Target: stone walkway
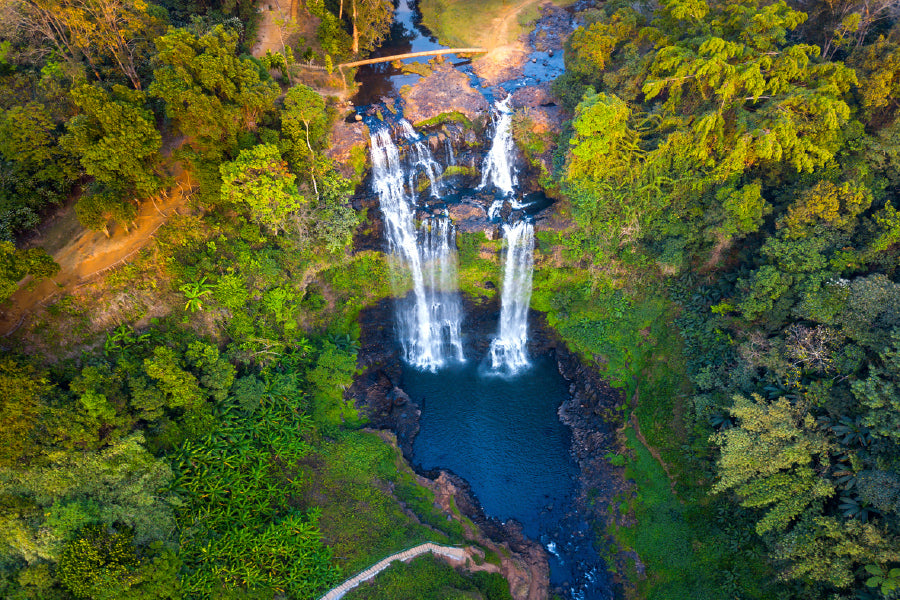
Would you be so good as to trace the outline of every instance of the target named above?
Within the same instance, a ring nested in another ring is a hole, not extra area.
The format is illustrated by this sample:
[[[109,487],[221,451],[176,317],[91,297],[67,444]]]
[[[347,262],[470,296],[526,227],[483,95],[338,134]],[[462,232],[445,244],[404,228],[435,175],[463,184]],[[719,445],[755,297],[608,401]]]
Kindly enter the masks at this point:
[[[351,590],[363,582],[371,579],[384,570],[395,560],[408,561],[424,553],[429,552],[463,562],[469,557],[464,548],[437,545],[429,542],[389,556],[362,572],[327,592],[320,600],[338,600]]]

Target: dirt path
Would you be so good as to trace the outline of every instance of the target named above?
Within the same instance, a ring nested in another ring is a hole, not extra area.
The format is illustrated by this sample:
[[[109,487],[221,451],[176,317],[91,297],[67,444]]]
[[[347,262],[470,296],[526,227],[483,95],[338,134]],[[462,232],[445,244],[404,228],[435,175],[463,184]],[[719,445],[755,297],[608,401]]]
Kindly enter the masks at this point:
[[[495,85],[505,80],[520,76],[523,66],[527,59],[528,50],[521,35],[511,39],[512,34],[518,26],[519,15],[533,7],[549,3],[549,0],[522,0],[506,8],[496,17],[492,21],[489,35],[480,43],[489,50],[486,55],[474,61],[473,66],[476,73],[490,85]]]
[[[191,185],[188,175],[179,170],[176,176],[176,184],[167,195],[143,203],[134,222],[127,234],[122,226],[111,226],[109,239],[103,233],[84,229],[79,223],[72,204],[60,212],[41,228],[39,235],[29,242],[29,246],[40,246],[46,249],[60,266],[60,271],[54,278],[33,282],[30,277],[23,280],[18,291],[0,307],[0,336],[8,336],[20,327],[28,316],[57,297],[70,293],[76,288],[109,269],[124,263],[150,242],[156,231],[177,211],[183,211]]]
[[[632,399],[632,409],[630,421],[635,431],[636,436],[640,442],[644,445],[653,457],[658,461],[669,480],[671,490],[674,497],[681,501],[676,490],[676,479],[672,474],[668,466],[657,449],[649,444],[640,429],[639,423],[635,411],[638,405],[639,393],[637,389]]]
[[[125,263],[149,243],[158,229],[176,212],[183,211],[192,183],[180,165],[174,164],[169,168],[177,183],[165,194],[142,204],[132,227],[126,232],[122,226],[111,226],[108,239],[102,232],[86,230],[78,223],[73,204],[61,210],[41,226],[38,233],[27,245],[43,247],[61,267],[59,273],[51,279],[35,282],[29,277],[22,281],[19,288],[8,301],[0,305],[0,337],[8,336],[24,324],[28,317],[57,298],[70,293],[81,285],[110,269]],[[264,55],[267,50],[282,50],[282,36],[286,34],[284,15],[290,19],[296,16],[297,6],[294,0],[265,0],[259,4],[264,16],[259,31],[259,41],[253,48],[254,56]],[[170,153],[175,141],[165,151]]]
[[[297,20],[297,7],[294,0],[262,0],[258,5],[258,11],[262,14],[257,31],[257,42],[251,49],[251,55],[257,58],[265,55],[267,51],[282,52],[289,41],[290,36],[294,30],[298,29]]]
[[[389,556],[369,568],[332,589],[322,596],[320,600],[338,600],[351,590],[360,584],[373,578],[382,571],[386,569],[395,561],[400,560],[406,562],[428,552],[450,561],[454,565],[464,564],[470,556],[468,549],[440,545],[429,542]]]

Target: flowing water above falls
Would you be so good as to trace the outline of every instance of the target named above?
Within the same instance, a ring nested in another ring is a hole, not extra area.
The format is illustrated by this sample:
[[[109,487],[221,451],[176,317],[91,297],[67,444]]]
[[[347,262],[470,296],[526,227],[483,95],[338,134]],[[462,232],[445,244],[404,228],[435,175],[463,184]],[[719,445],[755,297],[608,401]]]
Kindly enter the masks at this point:
[[[502,290],[499,335],[492,341],[490,350],[492,367],[497,372],[513,374],[529,366],[527,350],[528,314],[532,288],[534,237],[533,225],[525,221],[521,221],[513,225],[505,225],[503,229],[506,243],[506,256],[504,266],[504,277]]]
[[[440,168],[425,145],[408,122],[401,120],[399,129],[408,149],[405,164],[387,126],[373,127],[371,135],[372,180],[375,191],[379,198],[389,249],[399,268],[411,278],[412,293],[397,305],[398,332],[406,361],[421,369],[435,370],[450,360],[464,360],[459,326],[462,316],[456,278],[455,230],[447,217],[436,217],[423,220],[418,233],[415,226],[415,183],[420,171],[429,178],[432,196],[439,195],[438,180]]]

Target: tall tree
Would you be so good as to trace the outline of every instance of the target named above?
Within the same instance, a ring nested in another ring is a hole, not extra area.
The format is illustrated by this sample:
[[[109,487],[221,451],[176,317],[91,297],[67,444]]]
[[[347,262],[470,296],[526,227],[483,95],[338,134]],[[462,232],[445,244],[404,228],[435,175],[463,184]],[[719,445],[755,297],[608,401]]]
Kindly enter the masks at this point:
[[[769,402],[758,396],[752,398],[735,397],[731,413],[739,422],[738,426],[714,436],[713,440],[721,446],[719,465],[720,481],[713,487],[715,491],[733,490],[741,497],[742,506],[768,509],[755,527],[758,533],[783,531],[809,511],[820,512],[822,503],[834,494],[833,484],[821,474],[821,466],[828,464],[831,445],[823,435],[816,431],[813,418],[784,398]]]
[[[303,224],[299,213],[307,203],[297,190],[295,182],[296,178],[288,169],[277,147],[271,144],[261,144],[247,150],[242,151],[235,161],[222,164],[220,168],[222,175],[222,199],[236,204],[248,210],[252,220],[276,234],[287,229],[292,224],[299,230]],[[303,235],[306,231],[298,231]]]
[[[354,54],[358,54],[362,51],[370,51],[388,33],[393,16],[393,4],[388,0],[351,0],[351,6],[350,14],[352,29],[352,42],[351,49]]]
[[[174,119],[179,129],[189,138],[188,142],[202,153],[219,158],[236,150],[238,133],[247,130],[254,130],[261,115],[272,109],[279,92],[278,87],[254,61],[237,57],[238,33],[219,25],[206,35],[199,37],[183,29],[171,29],[166,35],[154,40],[159,51],[150,93],[165,102],[167,115]]]
[[[4,357],[0,364],[0,468],[13,464],[29,452],[34,447],[35,435],[34,429],[38,424],[42,412],[45,396],[51,391],[52,387],[47,378],[32,367]]]
[[[4,300],[13,294],[18,288],[18,282],[28,275],[38,278],[51,277],[59,272],[60,267],[43,248],[37,248],[17,249],[12,242],[0,241],[0,301]]]
[[[149,197],[161,187],[163,181],[158,171],[161,137],[152,114],[144,106],[145,94],[127,89],[123,86],[113,86],[111,93],[93,85],[86,84],[72,90],[72,97],[82,112],[67,123],[67,132],[61,139],[62,146],[79,158],[86,173],[108,188],[119,192],[123,197],[134,193],[140,198]]]
[[[18,19],[17,25],[23,33],[30,34],[49,44],[56,53],[73,61],[85,59],[98,79],[102,78],[103,62],[108,61],[115,65],[114,71],[126,78],[134,89],[142,89],[141,65],[146,62],[152,49],[149,41],[162,33],[166,24],[166,12],[142,0],[17,0],[15,13]]]

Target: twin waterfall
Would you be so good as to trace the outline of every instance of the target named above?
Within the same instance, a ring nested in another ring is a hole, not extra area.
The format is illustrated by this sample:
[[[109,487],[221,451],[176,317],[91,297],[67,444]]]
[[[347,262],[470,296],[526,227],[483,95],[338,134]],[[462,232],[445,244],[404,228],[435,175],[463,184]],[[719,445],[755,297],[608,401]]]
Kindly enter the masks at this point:
[[[513,374],[529,366],[526,344],[527,340],[527,322],[532,286],[534,240],[533,225],[525,221],[520,221],[513,225],[504,225],[503,230],[506,243],[506,255],[504,267],[499,334],[492,342],[490,349],[492,368],[496,371],[508,374]]]
[[[389,125],[381,123],[370,128],[373,187],[379,198],[389,250],[398,268],[393,269],[398,287],[407,288],[411,282],[412,293],[397,303],[398,333],[405,360],[417,368],[434,371],[449,363],[465,361],[460,329],[463,314],[458,286],[455,228],[449,216],[426,214],[416,228],[417,189],[420,176],[429,180],[429,193],[434,199],[441,196],[440,177],[442,170],[423,139],[406,120],[401,118],[393,129],[405,151],[402,157]],[[503,227],[506,250],[499,333],[490,346],[491,368],[496,373],[513,374],[529,366],[527,351],[527,318],[531,292],[534,242],[533,225],[523,220]],[[491,148],[483,163],[483,177],[479,189],[491,185],[506,198],[512,197],[516,180],[512,165],[514,146],[510,130],[511,117],[507,100],[495,104],[495,130]],[[491,207],[490,218],[496,218],[504,202],[501,198]]]

